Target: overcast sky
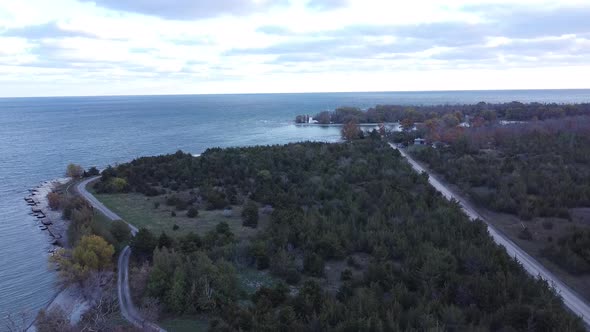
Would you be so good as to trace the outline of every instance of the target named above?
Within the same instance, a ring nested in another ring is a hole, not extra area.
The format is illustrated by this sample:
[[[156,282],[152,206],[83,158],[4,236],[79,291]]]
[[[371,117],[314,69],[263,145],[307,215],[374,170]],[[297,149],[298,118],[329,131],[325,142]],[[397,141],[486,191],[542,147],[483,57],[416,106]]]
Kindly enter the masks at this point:
[[[87,0],[0,0],[0,96],[160,94],[288,92],[445,90],[481,89],[590,88],[590,1],[521,1],[350,0]]]

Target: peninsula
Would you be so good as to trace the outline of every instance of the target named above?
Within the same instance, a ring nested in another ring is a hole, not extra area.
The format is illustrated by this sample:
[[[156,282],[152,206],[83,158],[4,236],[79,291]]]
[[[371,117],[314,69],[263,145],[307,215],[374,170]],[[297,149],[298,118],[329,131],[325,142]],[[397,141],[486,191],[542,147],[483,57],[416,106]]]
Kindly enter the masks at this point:
[[[418,114],[410,124],[392,132],[384,128],[363,133],[352,118],[342,126],[342,143],[302,143],[208,150],[197,157],[180,151],[173,154],[139,158],[127,163],[74,175],[77,195],[59,200],[65,218],[71,220],[68,233],[72,249],[58,252],[54,260],[61,268],[64,281],[85,284],[90,280],[105,280],[102,292],[118,300],[116,308],[129,323],[128,328],[162,330],[293,329],[369,329],[377,325],[387,329],[426,329],[440,327],[461,329],[495,329],[534,326],[536,330],[583,330],[589,316],[587,280],[589,259],[582,250],[590,233],[586,216],[590,164],[585,151],[590,118],[576,114],[585,105],[561,105],[562,112],[521,103],[524,111],[507,108],[502,114],[496,105],[449,106],[435,115],[416,108],[402,114]],[[113,316],[103,315],[101,326],[113,326]],[[518,112],[528,112],[516,122],[499,119],[513,119]],[[87,261],[89,251],[100,259]],[[78,324],[88,323],[87,313]],[[563,179],[575,177],[577,181],[569,183]]]

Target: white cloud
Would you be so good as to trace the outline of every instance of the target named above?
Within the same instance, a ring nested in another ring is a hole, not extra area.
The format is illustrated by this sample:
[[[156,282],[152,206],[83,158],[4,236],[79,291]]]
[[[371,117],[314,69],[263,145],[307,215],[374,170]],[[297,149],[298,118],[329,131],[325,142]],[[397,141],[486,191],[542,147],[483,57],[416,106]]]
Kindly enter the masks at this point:
[[[590,23],[587,19],[590,7],[587,1],[490,1],[461,0],[444,3],[433,0],[420,0],[401,2],[385,0],[301,0],[283,1],[253,0],[249,1],[223,0],[218,2],[181,0],[173,2],[161,0],[126,1],[22,0],[0,2],[0,94],[5,95],[197,93],[281,92],[300,91],[434,90],[484,88],[583,88],[588,86],[579,77],[590,69]]]

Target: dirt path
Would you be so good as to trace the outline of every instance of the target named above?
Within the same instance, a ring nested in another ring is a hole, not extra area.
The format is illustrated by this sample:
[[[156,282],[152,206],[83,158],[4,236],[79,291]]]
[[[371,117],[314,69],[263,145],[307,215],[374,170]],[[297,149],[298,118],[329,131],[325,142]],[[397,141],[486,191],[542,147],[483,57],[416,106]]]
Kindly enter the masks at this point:
[[[565,305],[573,312],[582,318],[588,328],[590,325],[590,306],[574,291],[566,285],[558,278],[544,267],[540,263],[500,232],[481,215],[476,210],[470,203],[421,166],[410,156],[402,149],[399,149],[395,144],[390,143],[391,147],[399,151],[408,161],[417,172],[428,172],[430,184],[443,194],[444,198],[457,200],[466,214],[473,220],[479,219],[485,222],[489,233],[495,242],[505,248],[508,254],[520,262],[527,272],[534,276],[539,276],[551,285],[561,297]]]
[[[128,269],[129,265],[129,259],[131,252],[131,248],[127,245],[120,253],[118,261],[118,281],[117,281],[119,305],[123,317],[135,326],[145,331],[159,331],[164,332],[166,331],[154,323],[144,320],[135,306],[132,301],[129,288],[129,273]],[[76,187],[79,194],[83,197],[96,209],[103,213],[106,217],[112,221],[119,220],[123,220],[120,217],[96,199],[91,193],[87,191],[86,186],[91,182],[98,179],[99,175],[80,182]],[[138,230],[136,227],[128,223],[134,237]]]

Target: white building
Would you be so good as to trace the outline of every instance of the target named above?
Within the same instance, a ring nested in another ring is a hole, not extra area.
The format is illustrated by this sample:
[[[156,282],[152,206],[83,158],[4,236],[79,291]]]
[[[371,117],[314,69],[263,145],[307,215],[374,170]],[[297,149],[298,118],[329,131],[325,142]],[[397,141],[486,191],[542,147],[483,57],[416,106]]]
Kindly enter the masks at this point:
[[[424,145],[426,144],[426,140],[422,138],[417,138],[415,139],[414,140],[414,145]]]

